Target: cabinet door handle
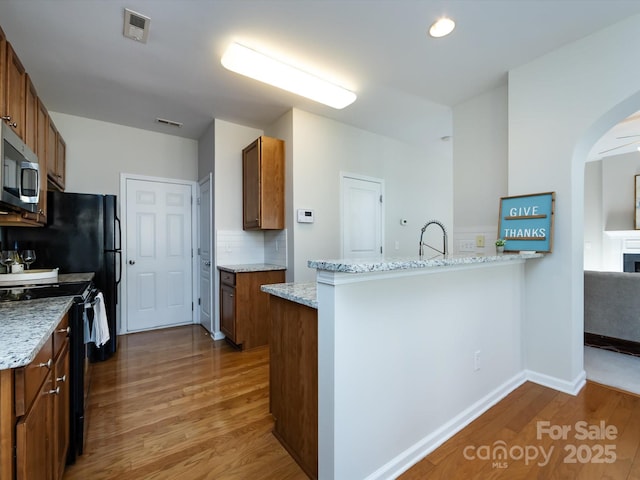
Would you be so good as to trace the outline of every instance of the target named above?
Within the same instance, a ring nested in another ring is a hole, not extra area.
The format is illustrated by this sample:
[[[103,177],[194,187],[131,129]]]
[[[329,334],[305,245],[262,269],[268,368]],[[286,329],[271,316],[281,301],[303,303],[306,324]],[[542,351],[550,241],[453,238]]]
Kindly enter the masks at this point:
[[[62,383],[66,382],[66,374],[61,377],[56,378],[56,382],[60,382]]]
[[[15,122],[12,123],[11,120],[11,116],[9,115],[5,115],[7,116],[2,116],[1,119],[9,123],[8,124],[8,125],[14,128],[17,128],[17,123]]]
[[[204,264],[206,266],[211,266],[211,261],[205,261]]]
[[[135,261],[133,260],[129,260],[129,262],[127,262],[131,265],[134,265],[135,263]]]
[[[57,330],[57,333],[63,333],[70,334],[70,326],[68,326],[68,327]]]
[[[50,358],[47,362],[38,364],[38,367],[42,368],[43,367],[51,368],[52,364],[52,359]]]
[[[60,392],[60,388],[59,386],[54,389],[50,390],[47,392],[46,393],[50,395],[58,395]]]
[[[231,294],[228,296],[233,297],[234,297],[234,294]]]

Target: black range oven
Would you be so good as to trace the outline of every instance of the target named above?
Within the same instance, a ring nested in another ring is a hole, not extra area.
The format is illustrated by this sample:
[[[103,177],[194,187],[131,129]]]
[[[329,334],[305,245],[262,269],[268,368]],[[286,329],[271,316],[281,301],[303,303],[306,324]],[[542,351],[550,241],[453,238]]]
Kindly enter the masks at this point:
[[[93,308],[98,291],[90,281],[85,281],[31,286],[24,286],[4,287],[0,288],[0,302],[17,301],[66,296],[72,296],[74,302],[69,311],[70,341],[70,441],[67,459],[68,464],[74,463],[77,456],[83,454],[84,434],[84,406],[88,391],[88,371],[90,365],[87,359],[87,346],[84,340],[85,322],[93,322]]]

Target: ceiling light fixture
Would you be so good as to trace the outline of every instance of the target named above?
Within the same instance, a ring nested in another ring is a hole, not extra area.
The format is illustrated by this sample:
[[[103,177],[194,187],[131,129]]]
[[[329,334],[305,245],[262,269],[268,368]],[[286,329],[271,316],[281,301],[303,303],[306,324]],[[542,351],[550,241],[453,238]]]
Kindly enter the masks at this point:
[[[454,30],[455,26],[455,22],[451,19],[447,17],[442,17],[432,24],[429,30],[429,33],[432,37],[437,38],[443,37],[449,34]]]
[[[237,43],[232,43],[221,58],[222,65],[227,69],[254,79],[324,104],[337,109],[341,109],[353,103],[357,97],[355,93],[330,82],[252,49]]]

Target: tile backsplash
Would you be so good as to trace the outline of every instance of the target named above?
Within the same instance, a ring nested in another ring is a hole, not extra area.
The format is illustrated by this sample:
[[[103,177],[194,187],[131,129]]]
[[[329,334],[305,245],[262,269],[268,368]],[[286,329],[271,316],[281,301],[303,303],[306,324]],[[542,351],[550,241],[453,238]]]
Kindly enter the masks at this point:
[[[287,240],[286,230],[268,231],[234,231],[220,230],[216,232],[217,265],[226,265],[257,263],[266,263],[286,266],[287,256]]]

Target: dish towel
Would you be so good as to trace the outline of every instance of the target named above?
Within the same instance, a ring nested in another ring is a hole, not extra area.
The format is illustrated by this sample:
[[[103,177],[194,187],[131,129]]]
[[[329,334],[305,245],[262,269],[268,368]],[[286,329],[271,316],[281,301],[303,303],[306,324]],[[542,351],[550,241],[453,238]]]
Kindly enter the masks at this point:
[[[105,344],[110,339],[109,328],[107,320],[106,309],[104,303],[104,298],[102,292],[100,292],[96,295],[94,309],[95,315],[93,325],[93,332],[94,337],[93,340],[96,346],[100,347]]]
[[[84,335],[84,344],[95,342],[95,331],[93,327],[93,320],[95,316],[92,311],[91,320],[89,317],[88,313],[87,313],[92,306],[91,303],[85,303],[83,311]]]

